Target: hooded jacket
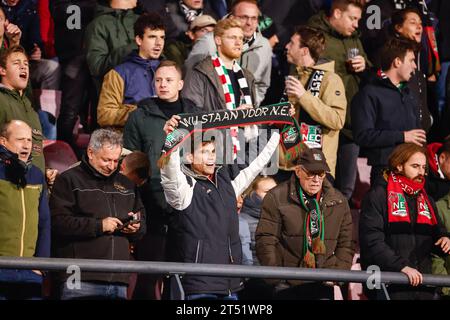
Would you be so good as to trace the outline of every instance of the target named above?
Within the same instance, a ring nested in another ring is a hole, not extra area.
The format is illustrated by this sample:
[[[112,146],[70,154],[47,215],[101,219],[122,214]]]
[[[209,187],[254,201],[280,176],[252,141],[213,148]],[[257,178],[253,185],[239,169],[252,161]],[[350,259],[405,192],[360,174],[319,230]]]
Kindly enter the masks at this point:
[[[145,213],[136,186],[124,176],[117,171],[109,176],[104,176],[90,165],[85,155],[79,164],[60,174],[56,179],[50,199],[50,206],[52,218],[53,253],[55,257],[63,258],[86,259],[124,260],[130,260],[129,240],[138,240],[145,232]],[[104,233],[102,227],[102,219],[109,217],[121,219],[128,217],[128,213],[141,211],[141,227],[137,232],[129,235],[117,231],[111,234]],[[95,281],[128,283],[130,274],[120,273],[103,273],[81,272],[81,281]],[[60,273],[59,277],[63,282],[69,275],[65,273]]]
[[[404,143],[404,132],[414,129],[420,129],[421,127],[418,117],[418,104],[406,83],[402,88],[398,88],[387,78],[378,78],[372,84],[368,84],[356,94],[351,104],[351,110],[353,122],[353,135],[355,142],[365,150],[368,160],[368,164],[372,166],[387,166],[389,156],[395,147],[399,144]]]
[[[426,181],[426,189],[429,195],[436,201],[446,196],[450,191],[450,180],[445,177],[442,171],[439,166],[439,162],[438,158],[440,153],[439,150],[442,146],[442,143],[432,143],[427,146],[428,154],[428,158],[429,170],[428,175]]]
[[[323,58],[335,61],[335,71],[342,79],[344,86],[347,103],[350,104],[354,96],[359,91],[359,86],[361,73],[350,73],[346,67],[347,53],[349,48],[356,48],[359,50],[359,54],[363,56],[366,62],[366,69],[370,64],[359,37],[359,34],[356,30],[350,37],[345,37],[336,31],[330,24],[324,12],[320,12],[319,14],[313,16],[308,22],[309,25],[320,30],[324,33],[326,42],[325,49],[321,56]],[[347,137],[351,138],[352,124],[351,116],[350,112],[347,111],[344,129],[342,131]]]
[[[151,59],[145,59],[139,56],[138,51],[134,50],[126,59],[125,62],[115,67],[105,75],[101,89],[97,111],[97,118],[98,124],[102,127],[110,126],[123,128],[130,112],[136,109],[136,104],[142,100],[156,96],[153,79],[155,72],[161,60]]]
[[[22,95],[17,91],[8,89],[2,85],[0,85],[0,125],[1,125],[12,120],[21,120],[27,123],[32,129],[33,148],[32,151],[32,163],[36,166],[43,172],[45,172],[45,163],[43,151],[43,136],[38,114],[32,107],[31,103],[24,93]]]
[[[267,90],[270,85],[272,60],[272,49],[268,41],[260,32],[256,32],[255,40],[248,48],[243,50],[242,54],[238,62],[241,67],[247,69],[253,76],[255,80],[255,99],[253,99],[254,105],[258,106],[264,99]],[[189,70],[193,68],[201,61],[208,56],[215,54],[217,50],[214,40],[213,32],[211,32],[198,39],[194,45],[185,63],[186,70]]]
[[[241,264],[242,258],[242,249],[239,234],[239,227],[237,209],[237,198],[250,184],[265,166],[278,146],[279,134],[274,133],[264,149],[259,155],[246,169],[239,171],[236,165],[217,167],[211,180],[205,176],[198,175],[185,166],[181,167],[179,150],[172,153],[168,164],[161,170],[162,184],[167,202],[175,211],[176,216],[173,224],[173,233],[174,247],[171,251],[174,261],[193,263],[218,264]],[[182,279],[183,288],[186,294],[202,293],[229,294],[238,291],[241,287],[240,280],[236,278],[230,278],[199,276],[187,276]]]
[[[264,266],[297,268],[301,266],[303,255],[304,224],[306,212],[302,206],[298,195],[297,176],[293,174],[290,180],[283,182],[268,192],[264,199],[262,213],[256,232],[256,250],[259,261]],[[324,243],[327,252],[323,255],[316,255],[316,268],[350,269],[354,252],[354,244],[352,238],[352,218],[348,202],[340,192],[332,187],[328,180],[324,178],[322,190],[323,199],[319,205],[324,218]],[[302,281],[294,280],[286,280],[287,284],[293,286],[302,284]],[[279,279],[274,282],[280,283]]]
[[[104,5],[98,4],[95,19],[89,23],[86,29],[85,37],[86,55],[88,65],[91,75],[101,81],[103,77],[108,71],[122,62],[123,60],[132,50],[137,48],[134,38],[134,24],[139,16],[131,9],[125,10],[113,9]]]
[[[333,177],[335,176],[335,169],[337,161],[337,154],[339,135],[340,130],[344,127],[347,105],[347,101],[345,95],[345,89],[342,80],[334,71],[335,64],[331,61],[322,63],[320,62],[316,65],[308,68],[302,67],[297,67],[296,72],[302,84],[307,90],[311,76],[315,71],[320,70],[325,72],[320,89],[319,96],[315,97],[309,90],[298,99],[290,100],[294,105],[296,109],[296,117],[300,124],[304,118],[305,112],[310,119],[322,127],[322,150],[329,166]],[[296,164],[291,161],[285,160],[284,154],[280,151],[280,156],[279,167],[285,170],[294,170]]]
[[[50,214],[48,204],[47,192],[45,186],[45,180],[42,172],[38,168],[33,165],[27,165],[18,159],[17,154],[14,154],[2,146],[0,148],[0,256],[23,257],[50,257]]]

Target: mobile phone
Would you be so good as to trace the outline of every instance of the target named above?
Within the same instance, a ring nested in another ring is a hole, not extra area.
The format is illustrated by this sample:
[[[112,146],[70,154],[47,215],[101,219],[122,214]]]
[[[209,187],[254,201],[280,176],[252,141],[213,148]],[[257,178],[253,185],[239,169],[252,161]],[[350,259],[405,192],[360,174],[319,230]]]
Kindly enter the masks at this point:
[[[126,227],[131,224],[135,224],[140,222],[141,221],[140,216],[140,212],[137,212],[132,215],[127,216],[126,218],[120,219],[123,224],[117,228],[120,230]]]

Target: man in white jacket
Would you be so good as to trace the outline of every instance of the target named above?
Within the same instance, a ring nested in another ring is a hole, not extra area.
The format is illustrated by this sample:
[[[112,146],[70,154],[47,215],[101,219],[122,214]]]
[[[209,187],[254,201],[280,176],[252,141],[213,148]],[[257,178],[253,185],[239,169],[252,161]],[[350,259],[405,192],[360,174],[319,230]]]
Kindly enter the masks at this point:
[[[261,153],[246,169],[239,171],[236,165],[216,166],[215,142],[202,140],[191,144],[196,148],[185,156],[189,165],[181,165],[179,151],[173,152],[167,165],[161,169],[162,184],[167,202],[174,208],[176,213],[170,234],[173,246],[170,251],[173,255],[170,260],[189,263],[224,264],[241,264],[242,256],[241,244],[239,238],[237,206],[236,199],[251,183],[270,160],[279,143],[279,133],[274,133]],[[201,276],[187,276],[182,279],[183,288],[188,300],[202,299],[214,299],[237,300],[236,292],[241,289],[241,281],[237,278],[225,278]],[[178,124],[178,116],[174,116],[166,122],[164,129],[166,133],[171,132]]]

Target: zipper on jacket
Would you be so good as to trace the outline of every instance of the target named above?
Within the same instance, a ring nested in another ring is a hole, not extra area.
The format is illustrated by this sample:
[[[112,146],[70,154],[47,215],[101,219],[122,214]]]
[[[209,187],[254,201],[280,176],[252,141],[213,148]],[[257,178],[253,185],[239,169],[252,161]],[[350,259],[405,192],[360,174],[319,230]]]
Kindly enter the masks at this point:
[[[198,263],[199,253],[200,248],[201,240],[198,240],[197,243],[196,255],[195,259],[195,263]]]
[[[22,257],[24,252],[24,237],[25,233],[26,217],[25,199],[24,194],[24,190],[22,187],[21,192],[22,209],[23,221],[22,230],[21,234],[20,243],[20,251],[19,256]]]
[[[231,244],[230,237],[228,237],[228,247],[230,260],[231,264],[234,264],[234,260],[232,255]]]

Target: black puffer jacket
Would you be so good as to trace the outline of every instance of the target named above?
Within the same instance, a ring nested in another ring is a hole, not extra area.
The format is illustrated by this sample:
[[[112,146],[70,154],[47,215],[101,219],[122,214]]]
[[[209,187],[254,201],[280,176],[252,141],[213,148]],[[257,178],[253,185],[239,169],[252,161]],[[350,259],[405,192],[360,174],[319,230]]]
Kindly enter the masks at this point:
[[[364,270],[371,265],[376,265],[380,267],[381,271],[388,271],[399,272],[406,266],[417,269],[420,273],[431,274],[431,254],[435,249],[437,253],[440,249],[433,244],[442,236],[447,236],[446,231],[439,219],[434,201],[430,198],[433,209],[438,220],[438,224],[432,227],[424,224],[416,224],[417,214],[417,209],[416,198],[405,194],[405,196],[410,213],[412,224],[397,223],[393,224],[388,224],[387,199],[387,182],[383,181],[366,195],[363,201],[360,221],[359,226],[359,233],[361,256],[361,263]]]
[[[145,213],[135,185],[118,171],[107,177],[102,175],[91,166],[84,157],[80,164],[64,172],[56,179],[50,201],[52,220],[53,256],[63,258],[87,259],[130,260],[129,240],[138,240],[145,232]],[[102,232],[102,220],[107,217],[126,218],[129,212],[136,212],[140,211],[142,216],[141,229],[136,233],[128,236],[120,232],[108,234]],[[81,272],[81,281],[99,281],[128,283],[130,275],[122,273],[99,273]],[[59,280],[63,280],[70,275],[61,272]]]

